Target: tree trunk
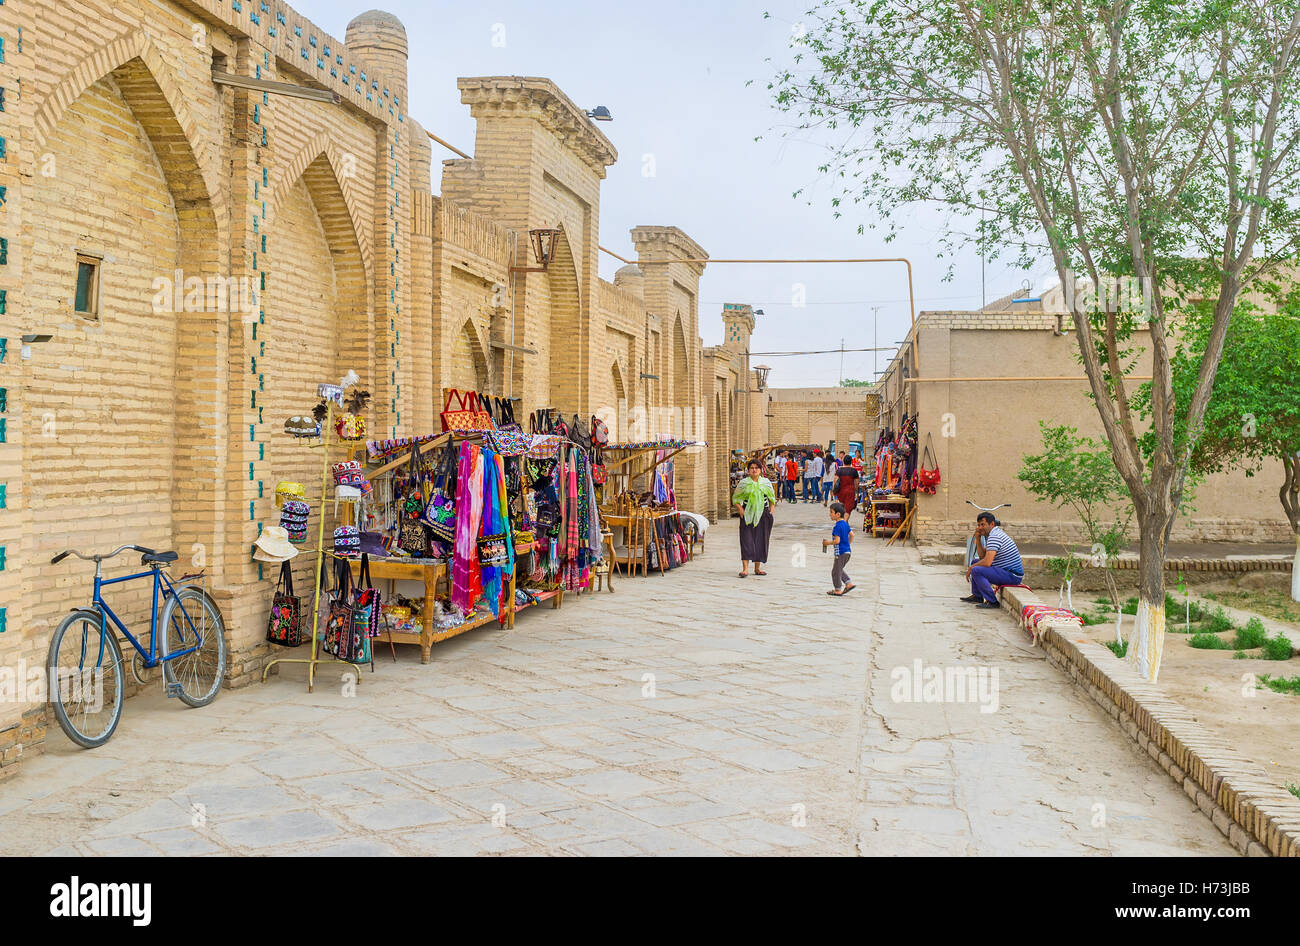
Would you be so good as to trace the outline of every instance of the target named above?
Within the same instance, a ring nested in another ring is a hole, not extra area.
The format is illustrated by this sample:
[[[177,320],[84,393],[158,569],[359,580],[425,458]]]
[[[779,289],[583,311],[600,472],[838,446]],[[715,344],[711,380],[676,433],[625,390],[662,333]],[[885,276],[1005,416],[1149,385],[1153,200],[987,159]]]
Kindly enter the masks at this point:
[[[1147,515],[1140,523],[1139,604],[1126,655],[1127,662],[1148,682],[1157,682],[1165,638],[1165,620],[1163,572],[1168,524],[1165,516]]]
[[[1293,561],[1291,588],[1291,595],[1293,600],[1300,602],[1300,529],[1297,529],[1296,536],[1296,544],[1297,546]]]

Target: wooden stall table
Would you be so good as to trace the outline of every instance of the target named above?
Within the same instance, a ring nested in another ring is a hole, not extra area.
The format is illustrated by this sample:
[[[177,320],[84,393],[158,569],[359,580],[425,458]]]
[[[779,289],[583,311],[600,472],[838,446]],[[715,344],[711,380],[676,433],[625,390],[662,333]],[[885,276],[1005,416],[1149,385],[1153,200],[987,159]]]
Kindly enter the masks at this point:
[[[896,537],[908,527],[910,520],[909,508],[910,500],[905,496],[894,494],[870,500],[871,532],[873,537],[887,536]]]

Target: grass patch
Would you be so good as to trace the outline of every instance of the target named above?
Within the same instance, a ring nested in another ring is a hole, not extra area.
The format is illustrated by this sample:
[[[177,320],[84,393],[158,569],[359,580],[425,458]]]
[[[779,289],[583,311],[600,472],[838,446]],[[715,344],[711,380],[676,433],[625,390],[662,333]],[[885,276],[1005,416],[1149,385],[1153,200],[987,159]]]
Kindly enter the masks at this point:
[[[1287,791],[1297,798],[1300,798],[1300,786],[1298,786],[1294,783],[1287,783],[1285,787]]]
[[[1136,615],[1138,610],[1138,597],[1130,597],[1124,601],[1121,607],[1121,612],[1130,615]]]
[[[1258,617],[1252,618],[1244,628],[1237,629],[1233,644],[1237,648],[1241,650],[1248,650],[1263,646],[1268,638],[1267,632]]]
[[[1199,649],[1224,650],[1232,649],[1232,645],[1225,641],[1220,637],[1215,634],[1203,633],[1203,632],[1192,635],[1188,642],[1191,647]]]
[[[1263,652],[1262,656],[1266,659],[1273,660],[1289,660],[1292,652],[1291,640],[1284,635],[1278,635],[1277,637],[1267,638],[1262,645]]]
[[[1123,659],[1126,655],[1129,642],[1126,640],[1121,643],[1112,640],[1105,642],[1105,646],[1117,657]]]
[[[1257,679],[1257,686],[1262,687],[1267,687],[1275,692],[1287,694],[1300,695],[1300,675],[1292,677],[1273,677],[1267,674],[1261,674]]]
[[[1278,590],[1264,590],[1244,591],[1224,591],[1206,594],[1206,596],[1225,605],[1256,613],[1278,620],[1300,624],[1300,603],[1291,599],[1288,593]]]

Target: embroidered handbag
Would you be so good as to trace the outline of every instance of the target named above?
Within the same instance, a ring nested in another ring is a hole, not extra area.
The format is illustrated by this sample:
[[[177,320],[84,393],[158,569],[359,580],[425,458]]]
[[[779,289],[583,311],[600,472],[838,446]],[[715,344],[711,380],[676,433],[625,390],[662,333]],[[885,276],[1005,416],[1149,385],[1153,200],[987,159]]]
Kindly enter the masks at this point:
[[[477,541],[479,564],[483,567],[496,567],[509,565],[509,551],[504,533],[480,536]]]
[[[443,459],[436,476],[431,498],[424,508],[422,519],[436,540],[454,544],[456,520],[455,491],[457,450],[450,442],[445,449]]]
[[[274,595],[269,618],[266,638],[269,642],[284,646],[300,646],[303,642],[301,623],[301,600],[293,594],[292,575],[289,562],[285,561],[282,565],[280,580]]]
[[[440,414],[443,431],[456,431],[479,432],[494,429],[490,415],[480,407],[477,394],[473,392],[463,393],[455,389],[449,389],[445,401],[444,408]]]
[[[430,550],[428,536],[425,525],[418,519],[405,518],[401,521],[399,537],[399,544],[402,549],[409,554],[416,557],[426,557]]]
[[[499,427],[487,433],[486,438],[496,452],[509,456],[519,456],[524,454],[530,449],[533,439],[522,431]]]
[[[374,586],[370,576],[368,555],[363,553],[360,568],[360,586],[354,591],[354,618],[357,632],[362,642],[361,647],[363,655],[360,662],[368,662],[370,658],[370,649],[369,640],[379,635],[381,604],[380,592]]]
[[[594,485],[600,486],[606,484],[608,477],[608,472],[603,462],[595,462],[592,466],[592,477]]]
[[[355,619],[351,591],[351,577],[349,564],[340,561],[336,573],[336,585],[326,620],[321,646],[323,651],[341,659],[350,659],[343,655],[352,650]]]
[[[609,443],[609,430],[605,422],[593,414],[591,420],[591,441],[594,446],[603,447]]]
[[[937,487],[941,481],[941,476],[938,464],[933,452],[931,435],[927,433],[926,443],[924,447],[917,472],[917,484],[921,491],[933,495],[937,492]],[[927,455],[933,465],[928,467],[926,463]]]

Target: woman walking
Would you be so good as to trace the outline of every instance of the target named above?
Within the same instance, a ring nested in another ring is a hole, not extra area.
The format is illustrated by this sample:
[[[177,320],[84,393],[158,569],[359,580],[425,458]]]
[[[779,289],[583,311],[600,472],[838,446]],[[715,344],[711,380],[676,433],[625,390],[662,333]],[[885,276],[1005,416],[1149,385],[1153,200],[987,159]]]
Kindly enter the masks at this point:
[[[846,520],[853,511],[857,504],[857,490],[860,473],[851,463],[849,456],[845,454],[837,470],[838,482],[836,488],[836,498],[844,506]]]
[[[742,567],[738,577],[743,578],[747,576],[750,563],[753,562],[755,574],[761,576],[768,574],[760,567],[766,563],[773,521],[772,507],[776,504],[776,495],[771,482],[764,477],[762,463],[752,459],[747,466],[747,476],[739,482],[731,500],[741,516],[740,531],[740,548],[742,559]]]

